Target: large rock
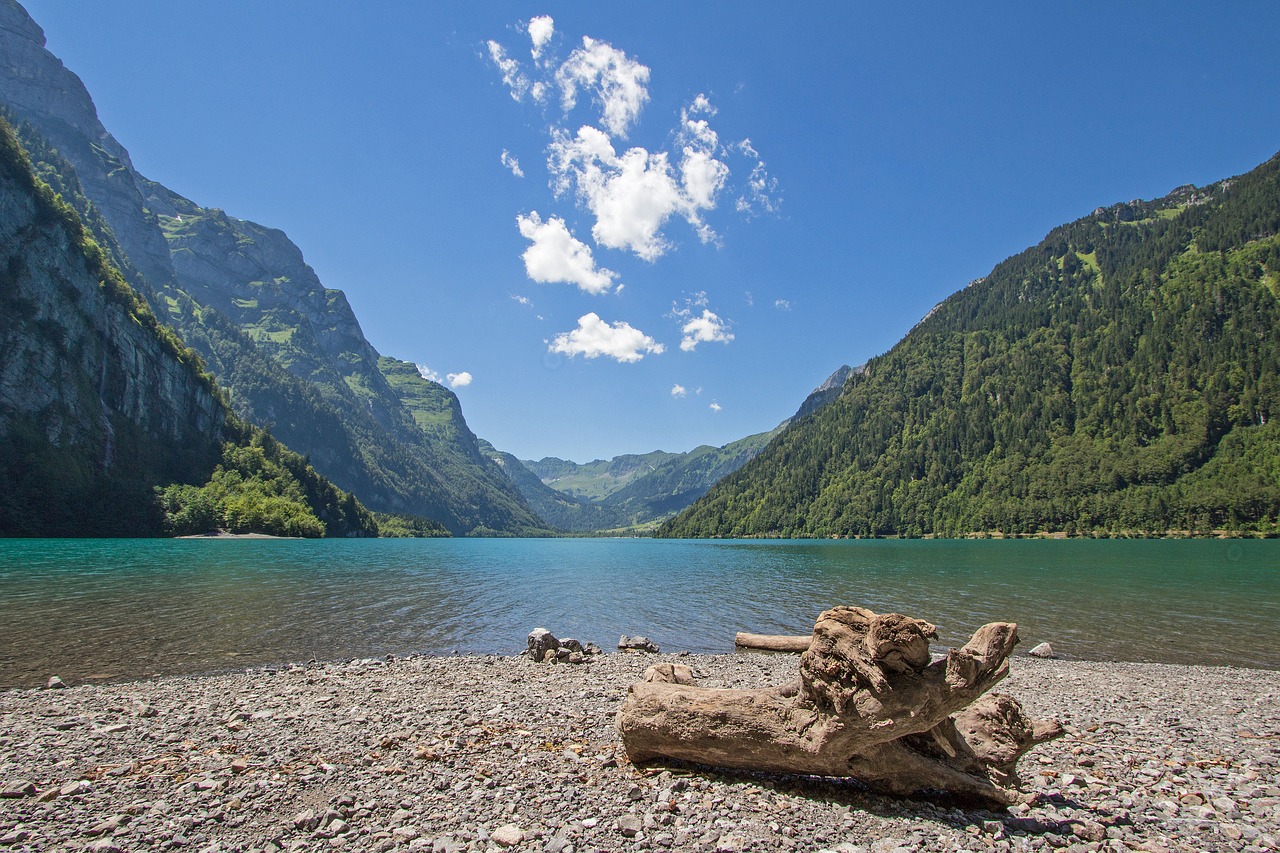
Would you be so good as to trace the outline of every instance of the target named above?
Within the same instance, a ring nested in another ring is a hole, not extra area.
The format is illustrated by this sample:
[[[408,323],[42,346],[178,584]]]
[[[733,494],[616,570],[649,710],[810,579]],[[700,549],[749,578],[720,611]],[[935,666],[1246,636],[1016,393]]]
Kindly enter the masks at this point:
[[[528,648],[527,652],[531,659],[537,662],[542,662],[547,659],[547,653],[551,652],[553,657],[561,645],[560,641],[547,629],[539,627],[530,632],[527,639]]]

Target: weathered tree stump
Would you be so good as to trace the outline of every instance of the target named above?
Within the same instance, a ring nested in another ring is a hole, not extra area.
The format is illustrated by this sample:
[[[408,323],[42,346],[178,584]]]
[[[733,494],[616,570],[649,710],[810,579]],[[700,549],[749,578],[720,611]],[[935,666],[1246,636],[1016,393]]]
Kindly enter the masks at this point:
[[[856,778],[875,789],[898,795],[933,789],[1005,807],[1020,800],[1015,767],[1018,758],[1034,745],[1063,734],[1057,721],[1031,721],[1013,698],[996,694],[983,695],[1009,672],[1007,658],[1017,641],[1016,624],[994,622],[979,629],[965,646],[932,663],[928,643],[936,634],[933,624],[898,614],[877,614],[859,607],[838,607],[820,614],[808,649],[800,656],[800,678],[785,686],[761,689],[709,689],[696,686],[687,667],[669,664],[646,671],[645,680],[632,686],[616,720],[627,754],[635,764],[670,758],[720,768]]]

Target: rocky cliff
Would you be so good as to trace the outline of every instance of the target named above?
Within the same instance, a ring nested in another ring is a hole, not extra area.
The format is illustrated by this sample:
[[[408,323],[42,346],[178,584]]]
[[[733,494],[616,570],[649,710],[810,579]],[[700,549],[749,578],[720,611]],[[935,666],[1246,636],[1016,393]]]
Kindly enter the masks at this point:
[[[135,533],[155,525],[150,487],[170,481],[199,479],[213,468],[220,450],[223,410],[211,377],[201,371],[197,356],[158,324],[153,314],[121,278],[72,210],[36,179],[9,126],[0,125],[0,532],[41,535]]]

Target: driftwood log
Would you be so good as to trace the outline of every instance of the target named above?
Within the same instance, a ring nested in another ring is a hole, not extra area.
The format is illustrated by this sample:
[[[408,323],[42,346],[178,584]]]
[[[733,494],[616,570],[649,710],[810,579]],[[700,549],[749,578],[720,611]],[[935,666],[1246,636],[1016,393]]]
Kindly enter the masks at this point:
[[[1058,721],[1030,720],[1013,698],[986,692],[1008,674],[1008,657],[1017,641],[1016,624],[994,622],[979,629],[965,646],[932,663],[928,641],[937,635],[931,623],[897,614],[877,614],[859,607],[837,607],[820,614],[808,649],[800,657],[799,678],[784,686],[761,689],[708,689],[697,686],[688,667],[671,663],[648,668],[643,681],[632,686],[616,720],[628,757],[636,764],[671,759],[720,768],[854,778],[879,791],[900,795],[933,789],[998,807],[1020,801],[1015,763],[1030,747],[1063,734]]]
[[[812,636],[766,635],[744,632],[738,632],[735,636],[735,646],[745,648],[779,652],[799,653],[805,651],[812,640]]]

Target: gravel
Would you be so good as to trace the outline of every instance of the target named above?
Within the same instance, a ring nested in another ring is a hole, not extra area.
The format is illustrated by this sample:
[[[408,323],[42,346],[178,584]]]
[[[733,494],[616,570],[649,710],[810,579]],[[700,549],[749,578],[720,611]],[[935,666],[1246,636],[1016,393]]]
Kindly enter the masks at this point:
[[[1280,673],[1245,669],[1013,659],[1013,674],[998,689],[1018,697],[1033,715],[1059,717],[1068,736],[1033,750],[1018,767],[1036,802],[996,813],[923,798],[900,800],[871,794],[855,782],[677,768],[638,770],[626,760],[612,719],[627,690],[649,664],[665,661],[691,665],[703,686],[764,686],[790,680],[798,658],[786,655],[679,656],[619,653],[571,666],[495,656],[366,660],[209,676],[0,693],[0,851],[421,851],[691,851],[828,850],[863,853],[926,850],[1255,851],[1277,849],[1280,824]]]

